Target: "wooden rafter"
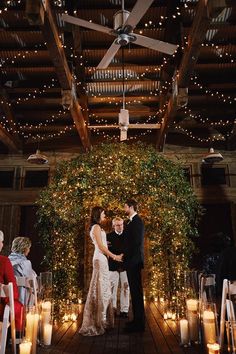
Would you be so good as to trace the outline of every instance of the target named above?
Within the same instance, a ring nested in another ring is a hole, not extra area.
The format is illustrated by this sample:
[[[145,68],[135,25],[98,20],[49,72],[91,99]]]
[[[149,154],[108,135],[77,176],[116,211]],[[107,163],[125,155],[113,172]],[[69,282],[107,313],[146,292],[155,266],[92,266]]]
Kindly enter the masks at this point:
[[[90,148],[90,142],[88,132],[82,112],[80,107],[75,96],[72,92],[73,79],[71,74],[63,48],[61,43],[51,7],[49,1],[45,1],[44,16],[44,20],[41,26],[44,37],[47,42],[47,46],[52,60],[54,64],[57,75],[62,89],[70,93],[70,97],[71,101],[70,108],[71,114],[80,137],[84,148],[87,150]]]
[[[208,29],[211,22],[212,18],[216,17],[221,9],[226,6],[224,0],[210,0],[207,2],[204,0],[200,0],[197,6],[196,13],[194,19],[188,38],[188,44],[183,55],[179,68],[177,79],[177,87],[187,87],[190,81],[191,75],[200,53],[201,45],[205,38]],[[165,113],[162,120],[162,125],[158,135],[156,145],[158,150],[162,152],[164,145],[165,141],[165,137],[168,127],[172,121],[177,111],[177,106],[176,101],[173,96],[169,99]]]
[[[8,122],[9,126],[12,131],[12,134],[8,133],[5,128],[1,125],[0,126],[0,140],[1,140],[3,144],[7,146],[10,152],[18,152],[21,148],[21,143],[18,134],[15,130],[16,130],[16,123],[15,118],[13,112],[9,103],[10,101],[6,91],[4,88],[0,87],[0,101],[2,110]]]

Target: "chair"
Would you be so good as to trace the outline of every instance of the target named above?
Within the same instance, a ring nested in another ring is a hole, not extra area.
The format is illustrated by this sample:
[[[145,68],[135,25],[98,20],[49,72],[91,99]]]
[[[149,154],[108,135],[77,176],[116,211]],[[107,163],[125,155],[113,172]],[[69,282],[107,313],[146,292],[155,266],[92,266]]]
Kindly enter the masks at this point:
[[[24,288],[27,296],[28,295],[30,296],[25,297],[23,305],[25,306],[29,306],[31,301],[32,294],[32,292],[34,296],[34,300],[33,302],[35,307],[37,307],[38,302],[37,299],[37,285],[36,276],[28,277],[20,276],[16,276],[16,281],[18,288]]]
[[[14,300],[13,287],[13,283],[9,283],[8,285],[0,284],[0,296],[1,298],[5,298],[5,297],[9,298],[9,304],[6,304],[4,310],[2,325],[1,337],[0,344],[0,354],[5,354],[7,335],[9,325],[11,325],[11,333],[12,353],[16,354],[16,339],[15,318]],[[10,322],[9,324],[9,320],[10,318]]]
[[[223,282],[222,295],[221,305],[220,326],[220,340],[221,348],[223,348],[224,340],[225,326],[225,322],[226,310],[227,312],[227,316],[229,321],[230,321],[234,320],[235,316],[233,309],[233,303],[231,300],[233,295],[236,295],[236,281],[230,281],[226,279],[225,278]]]

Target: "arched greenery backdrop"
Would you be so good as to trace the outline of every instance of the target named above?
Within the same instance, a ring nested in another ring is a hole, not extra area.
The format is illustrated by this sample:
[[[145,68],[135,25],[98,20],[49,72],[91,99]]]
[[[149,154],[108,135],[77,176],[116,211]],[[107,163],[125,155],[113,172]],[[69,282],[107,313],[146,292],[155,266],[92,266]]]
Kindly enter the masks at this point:
[[[148,247],[148,259],[146,259],[146,268],[148,272],[146,295],[151,296],[164,296],[170,299],[180,297],[184,286],[184,271],[188,269],[189,262],[194,248],[193,238],[197,236],[197,223],[200,212],[200,208],[191,187],[185,178],[181,167],[161,155],[151,146],[138,143],[131,145],[121,144],[105,144],[94,148],[91,152],[82,154],[73,160],[61,162],[56,170],[55,176],[48,187],[42,192],[38,201],[39,208],[38,215],[38,225],[41,238],[45,247],[45,261],[53,272],[54,282],[54,296],[57,301],[73,300],[78,298],[83,291],[84,238],[88,236],[86,232],[86,224],[88,220],[91,207],[98,204],[103,206],[108,212],[108,218],[118,215],[123,215],[123,205],[126,199],[132,196],[136,198],[140,207],[140,214],[144,220]]]

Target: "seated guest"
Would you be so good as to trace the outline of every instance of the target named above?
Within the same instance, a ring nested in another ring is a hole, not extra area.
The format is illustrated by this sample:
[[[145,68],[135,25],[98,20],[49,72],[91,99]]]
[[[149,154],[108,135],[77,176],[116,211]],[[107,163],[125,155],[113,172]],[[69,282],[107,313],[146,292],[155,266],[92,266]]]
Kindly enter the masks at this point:
[[[20,332],[22,325],[22,320],[23,308],[22,304],[18,301],[19,294],[18,293],[18,289],[16,284],[16,280],[14,274],[13,268],[9,259],[5,256],[0,255],[0,283],[6,285],[11,282],[13,283],[14,298],[15,312],[15,316],[16,330]],[[7,299],[5,298],[1,298],[0,301],[0,319],[2,320],[5,304],[7,303]],[[0,252],[2,251],[4,239],[4,235],[2,231],[0,231]]]
[[[13,267],[15,276],[18,277],[26,277],[30,278],[38,276],[32,268],[31,261],[27,259],[27,255],[29,254],[31,245],[31,240],[27,237],[16,237],[12,243],[11,253],[9,256],[9,258]],[[22,304],[27,305],[33,305],[34,301],[32,292],[28,291],[25,287],[22,286],[18,288],[19,290],[19,299]]]

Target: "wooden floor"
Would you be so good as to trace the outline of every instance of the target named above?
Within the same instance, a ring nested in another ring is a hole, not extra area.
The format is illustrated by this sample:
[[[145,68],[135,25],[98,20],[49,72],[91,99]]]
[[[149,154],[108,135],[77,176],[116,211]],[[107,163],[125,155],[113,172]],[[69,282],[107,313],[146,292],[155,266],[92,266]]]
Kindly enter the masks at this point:
[[[125,325],[126,319],[117,317],[115,321],[115,328],[111,331],[101,336],[89,337],[83,337],[78,332],[82,319],[82,311],[76,323],[69,322],[61,324],[56,324],[54,328],[52,344],[49,349],[38,347],[37,354],[53,354],[66,353],[71,354],[75,353],[82,354],[113,354],[117,353],[128,354],[182,354],[186,353],[193,354],[200,354],[204,353],[203,349],[199,346],[194,346],[187,348],[180,347],[179,342],[178,328],[176,322],[171,320],[164,320],[156,304],[152,303],[145,303],[146,319],[146,329],[144,333],[125,334],[123,331]]]

